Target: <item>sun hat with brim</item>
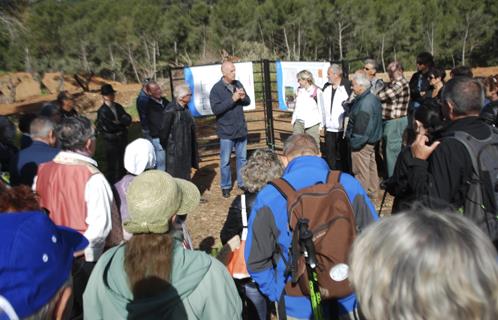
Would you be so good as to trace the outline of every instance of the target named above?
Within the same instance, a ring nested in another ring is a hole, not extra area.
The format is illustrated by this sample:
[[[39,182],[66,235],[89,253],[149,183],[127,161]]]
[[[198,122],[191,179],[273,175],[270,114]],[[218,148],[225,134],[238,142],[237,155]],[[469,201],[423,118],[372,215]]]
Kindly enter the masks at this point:
[[[133,179],[128,188],[126,195],[128,205],[129,219],[123,223],[124,229],[128,232],[133,234],[144,233],[154,233],[159,234],[166,233],[169,228],[169,219],[174,215],[185,215],[191,212],[198,206],[200,199],[200,193],[197,187],[192,183],[186,180],[174,178],[169,174],[165,172],[157,170],[148,170]]]
[[[49,302],[70,277],[75,252],[85,249],[88,245],[88,240],[80,233],[72,229],[55,225],[44,212],[0,213],[0,293],[10,304],[20,318],[26,318],[37,312]]]

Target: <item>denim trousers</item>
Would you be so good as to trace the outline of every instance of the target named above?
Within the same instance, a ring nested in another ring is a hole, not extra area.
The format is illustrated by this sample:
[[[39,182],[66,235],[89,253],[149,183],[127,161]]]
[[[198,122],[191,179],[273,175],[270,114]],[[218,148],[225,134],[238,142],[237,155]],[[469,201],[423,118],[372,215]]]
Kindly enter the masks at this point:
[[[237,184],[239,188],[244,186],[241,171],[246,162],[246,157],[247,137],[241,137],[243,138],[231,139],[220,139],[220,157],[221,183],[221,189],[232,189],[232,183],[231,172],[230,159],[232,150],[235,149],[236,159],[237,180]]]
[[[156,168],[157,170],[166,171],[166,155],[165,151],[162,146],[159,138],[153,138],[150,140],[154,148],[156,156]]]

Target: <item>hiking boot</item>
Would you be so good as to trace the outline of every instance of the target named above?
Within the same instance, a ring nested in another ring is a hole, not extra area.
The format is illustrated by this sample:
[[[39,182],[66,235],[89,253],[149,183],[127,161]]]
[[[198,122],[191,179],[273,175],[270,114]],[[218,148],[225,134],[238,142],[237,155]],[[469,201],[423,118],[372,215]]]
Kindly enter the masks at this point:
[[[229,198],[230,196],[230,189],[222,189],[222,194],[224,198]]]

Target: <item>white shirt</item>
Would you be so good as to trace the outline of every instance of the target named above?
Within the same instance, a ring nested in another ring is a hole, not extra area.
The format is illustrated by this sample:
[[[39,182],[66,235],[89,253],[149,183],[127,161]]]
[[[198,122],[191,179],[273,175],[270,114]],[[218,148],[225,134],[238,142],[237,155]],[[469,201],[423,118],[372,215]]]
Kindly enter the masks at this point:
[[[296,120],[300,120],[304,122],[304,127],[309,128],[317,124],[322,124],[321,107],[318,106],[323,104],[323,100],[322,91],[318,88],[314,86],[311,86],[306,89],[304,88],[298,88],[295,105],[295,107],[292,118],[291,124],[294,124]],[[316,102],[313,96],[315,93],[316,89]]]
[[[323,92],[323,105],[322,114],[323,120],[322,120],[325,125],[326,131],[333,132],[338,132],[343,131],[344,111],[342,104],[342,102],[348,99],[349,97],[345,87],[341,85],[337,87],[334,97],[333,102],[331,101],[332,89],[332,85],[328,85]]]
[[[106,239],[111,230],[112,225],[111,216],[111,205],[113,201],[113,194],[110,185],[102,173],[92,174],[86,184],[84,198],[86,203],[87,211],[85,222],[88,226],[83,235],[88,239],[89,245],[84,251],[86,261],[91,262],[97,261],[104,249]],[[61,151],[57,157],[78,160],[86,162],[97,167],[97,162],[91,158],[74,152],[66,151]],[[33,185],[33,190],[36,190],[36,176]]]

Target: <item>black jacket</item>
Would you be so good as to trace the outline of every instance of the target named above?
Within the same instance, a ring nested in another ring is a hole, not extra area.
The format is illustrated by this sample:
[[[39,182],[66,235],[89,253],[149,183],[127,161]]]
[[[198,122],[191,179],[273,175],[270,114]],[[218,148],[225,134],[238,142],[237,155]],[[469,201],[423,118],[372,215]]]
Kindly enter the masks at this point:
[[[421,105],[425,97],[431,97],[432,93],[432,88],[426,74],[422,74],[421,72],[415,72],[411,78],[409,83],[411,103],[417,102]],[[425,96],[421,96],[420,92],[425,92]],[[420,89],[418,84],[420,80]]]
[[[116,116],[109,106],[104,103],[99,109],[97,113],[97,118],[96,122],[97,132],[102,135],[106,139],[112,139],[117,136],[121,136],[127,133],[127,127],[131,124],[132,120],[131,116],[124,110],[123,106],[118,103],[114,103],[116,111]]]
[[[470,156],[464,145],[453,139],[443,139],[447,136],[451,136],[456,131],[463,131],[473,136],[478,139],[484,139],[490,136],[489,126],[477,117],[472,116],[459,119],[451,122],[441,131],[441,135],[442,139],[440,145],[436,148],[427,161],[414,158],[409,163],[408,179],[410,187],[416,194],[421,196],[420,200],[427,206],[438,209],[444,208],[455,209],[463,206],[468,189],[468,185],[466,182],[470,179],[472,172],[472,164]]]
[[[190,179],[191,168],[198,168],[198,164],[199,160],[197,147],[195,123],[188,108],[184,108],[175,102],[171,102],[166,106],[161,127],[159,134],[160,142],[166,153],[167,171],[174,177],[185,179]]]
[[[209,98],[211,107],[213,112],[216,116],[217,128],[217,134],[220,139],[233,139],[242,138],[247,136],[247,127],[243,111],[243,107],[249,105],[251,100],[248,95],[242,100],[235,102],[232,99],[233,92],[230,91],[222,78],[221,80],[216,83],[211,90]],[[233,84],[235,88],[243,88],[243,85],[239,81],[235,80]]]
[[[416,201],[418,197],[414,190],[411,189],[409,182],[409,166],[413,158],[410,146],[406,146],[400,153],[396,161],[395,167],[392,175],[387,182],[386,189],[394,198],[394,200],[391,213],[394,214],[409,209],[412,203]]]
[[[234,200],[231,205],[225,222],[220,233],[220,238],[223,245],[224,245],[232,238],[237,235],[241,235],[243,228],[242,220],[241,215],[241,197],[239,194]],[[246,192],[246,208],[248,221],[252,207],[253,203],[256,198],[257,193],[252,193]]]
[[[162,125],[165,111],[166,107],[169,103],[169,102],[166,98],[162,97],[161,99],[161,103],[157,102],[155,99],[151,98],[148,99],[145,109],[144,108],[146,119],[146,125],[143,127],[149,129],[150,136],[153,138],[158,138],[160,129]]]

